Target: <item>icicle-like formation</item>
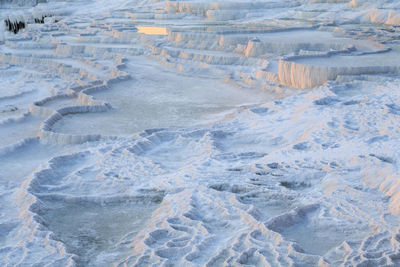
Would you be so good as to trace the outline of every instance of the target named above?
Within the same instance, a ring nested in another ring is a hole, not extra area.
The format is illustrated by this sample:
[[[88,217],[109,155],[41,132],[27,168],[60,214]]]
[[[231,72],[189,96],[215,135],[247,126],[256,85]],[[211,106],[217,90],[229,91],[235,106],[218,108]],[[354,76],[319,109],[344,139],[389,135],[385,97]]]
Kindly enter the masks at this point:
[[[26,25],[25,21],[21,20],[13,20],[7,19],[3,22],[5,22],[6,31],[7,30],[14,33],[15,34],[19,33],[18,32],[26,27]]]

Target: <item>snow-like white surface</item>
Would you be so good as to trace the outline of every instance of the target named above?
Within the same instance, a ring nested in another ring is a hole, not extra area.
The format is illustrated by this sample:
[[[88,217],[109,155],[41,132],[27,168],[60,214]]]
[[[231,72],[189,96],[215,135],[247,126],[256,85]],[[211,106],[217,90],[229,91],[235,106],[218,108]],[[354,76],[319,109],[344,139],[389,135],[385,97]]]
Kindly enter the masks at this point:
[[[256,1],[244,0],[206,1],[101,0],[57,1],[6,0],[0,4],[0,18],[24,27],[15,35],[0,22],[0,266],[392,266],[400,266],[400,189],[398,163],[399,159],[400,81],[399,17],[400,5],[399,1],[339,0]]]

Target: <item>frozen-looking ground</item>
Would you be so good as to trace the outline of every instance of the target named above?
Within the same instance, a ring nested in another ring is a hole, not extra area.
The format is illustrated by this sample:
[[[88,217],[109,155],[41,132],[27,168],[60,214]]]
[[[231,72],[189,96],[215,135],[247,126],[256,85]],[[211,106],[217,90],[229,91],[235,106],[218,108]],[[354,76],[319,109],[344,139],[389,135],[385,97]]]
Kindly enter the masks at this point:
[[[398,168],[400,145],[400,40],[400,2],[395,0],[257,0],[226,1],[86,0],[72,1],[0,0],[0,266],[352,266],[400,266],[400,173]]]

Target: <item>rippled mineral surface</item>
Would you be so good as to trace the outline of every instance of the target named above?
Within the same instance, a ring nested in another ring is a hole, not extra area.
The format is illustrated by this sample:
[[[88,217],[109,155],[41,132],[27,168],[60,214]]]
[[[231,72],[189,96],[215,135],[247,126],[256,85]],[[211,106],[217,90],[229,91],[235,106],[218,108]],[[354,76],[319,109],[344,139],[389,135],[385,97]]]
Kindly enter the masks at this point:
[[[0,0],[0,266],[79,266],[374,266],[400,266],[400,63],[400,0],[207,0]]]

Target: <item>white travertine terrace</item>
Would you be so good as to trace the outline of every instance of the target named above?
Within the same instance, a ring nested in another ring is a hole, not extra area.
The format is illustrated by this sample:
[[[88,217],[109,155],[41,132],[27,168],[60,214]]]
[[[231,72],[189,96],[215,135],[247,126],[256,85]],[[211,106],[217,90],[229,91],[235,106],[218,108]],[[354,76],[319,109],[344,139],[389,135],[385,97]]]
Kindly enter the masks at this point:
[[[66,1],[4,0],[0,5],[0,266],[345,266],[400,266],[400,188],[399,184],[400,48],[400,2],[395,0],[225,0],[221,1],[97,0]]]
[[[336,55],[321,57],[293,57],[279,62],[279,82],[291,86],[298,88],[313,88],[322,85],[328,81],[335,80],[338,76],[345,75],[379,74],[398,74],[400,70],[399,62],[400,58],[398,53],[385,52],[385,53],[372,54],[355,56],[346,56]]]

